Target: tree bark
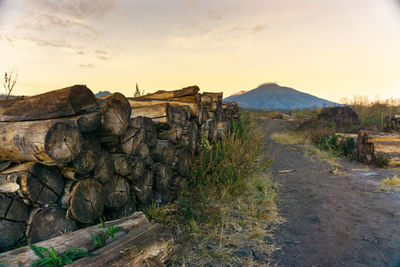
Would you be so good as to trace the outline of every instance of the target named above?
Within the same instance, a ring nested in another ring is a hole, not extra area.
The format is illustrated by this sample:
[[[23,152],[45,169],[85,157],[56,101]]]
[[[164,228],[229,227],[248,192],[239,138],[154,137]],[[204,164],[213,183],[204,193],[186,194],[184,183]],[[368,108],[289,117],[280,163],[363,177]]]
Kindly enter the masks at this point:
[[[96,251],[99,256],[93,257],[85,257],[71,264],[71,267],[76,266],[96,267],[99,266],[138,266],[142,266],[143,262],[150,259],[154,262],[166,262],[173,250],[174,246],[174,240],[172,235],[168,229],[164,226],[159,224],[148,223],[140,226],[127,234],[123,237]]]
[[[0,121],[4,122],[40,120],[64,117],[76,115],[88,109],[97,107],[97,101],[90,89],[83,85],[76,85],[62,89],[56,90],[33,96],[23,97],[19,97],[15,99],[3,100],[0,101]]]
[[[4,194],[0,194],[0,250],[14,245],[22,238],[25,231],[26,223],[29,216],[29,207],[19,199],[8,196]],[[0,260],[0,267],[2,263]]]
[[[154,93],[147,94],[143,96],[137,97],[139,99],[166,99],[182,97],[187,96],[195,96],[199,91],[200,90],[198,86],[190,86],[177,90],[171,91],[167,91],[161,90]]]
[[[99,225],[89,227],[70,233],[37,243],[36,245],[42,247],[53,247],[58,253],[62,253],[73,247],[81,248],[91,252],[95,249],[94,243],[90,235],[99,233]],[[6,252],[0,254],[0,266],[31,266],[35,261],[39,259],[34,253],[28,245],[27,246]],[[131,216],[113,221],[105,222],[105,227],[116,226],[122,227],[121,229],[116,235],[114,243],[127,233],[133,229],[143,224],[148,223],[146,216],[141,212],[137,212]]]
[[[28,161],[40,162],[47,165],[65,164],[71,161],[77,156],[81,149],[82,145],[82,136],[77,126],[67,120],[43,120],[39,121],[32,121],[0,123],[0,158],[5,160]]]
[[[94,170],[94,178],[99,182],[102,184],[107,183],[113,176],[115,172],[113,159],[111,155],[106,151],[100,151],[102,152],[97,153],[97,161]]]
[[[175,146],[171,143],[169,141],[163,140],[158,140],[156,147],[152,150],[152,157],[154,161],[159,162],[163,162],[168,165],[172,164],[174,160],[175,152]]]
[[[124,134],[128,127],[129,122],[131,114],[131,107],[127,99],[122,94],[118,93],[114,93],[97,99],[98,100],[102,113],[101,125],[104,132],[109,133],[115,135],[120,135]]]
[[[56,206],[50,206],[50,207],[34,209],[31,213],[31,221],[28,225],[27,235],[30,243],[36,243],[45,240],[73,231],[77,230],[78,228],[74,221],[69,217],[66,211]]]
[[[116,175],[109,182],[105,184],[103,188],[104,202],[105,207],[118,209],[119,208],[126,204],[130,197],[130,188],[129,184],[123,177]]]
[[[154,188],[159,192],[163,192],[169,189],[170,186],[172,181],[173,176],[171,168],[165,164],[157,163],[154,167]]]
[[[94,179],[87,179],[73,183],[72,183],[70,188],[66,187],[62,200],[64,205],[68,207],[71,215],[76,221],[80,222],[85,224],[94,223],[98,217],[102,214],[104,206],[104,202],[102,192],[102,185]]]
[[[0,173],[0,192],[7,193],[13,193],[28,200],[35,205],[44,205],[54,203],[58,201],[62,194],[64,186],[64,182],[60,170],[56,167],[46,166],[38,163],[28,162],[29,163],[24,163],[11,168],[7,169]]]

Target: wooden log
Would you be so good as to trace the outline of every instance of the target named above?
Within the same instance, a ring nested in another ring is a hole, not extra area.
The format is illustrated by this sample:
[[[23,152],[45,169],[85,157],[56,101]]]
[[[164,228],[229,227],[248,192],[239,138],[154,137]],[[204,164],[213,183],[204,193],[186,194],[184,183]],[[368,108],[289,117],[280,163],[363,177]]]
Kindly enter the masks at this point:
[[[155,105],[164,104],[168,104],[171,106],[189,106],[192,118],[193,117],[197,117],[201,115],[199,115],[202,111],[202,105],[197,103],[187,102],[175,100],[171,100],[167,99],[166,100],[158,99],[151,99],[133,98],[129,98],[129,102],[132,107],[135,108],[139,107]]]
[[[38,163],[27,162],[5,170],[0,173],[0,192],[5,193],[14,193],[28,200],[35,205],[44,205],[54,203],[58,201],[62,194],[64,186],[64,182],[61,173],[57,167],[43,165]]]
[[[124,154],[112,154],[114,164],[115,172],[116,173],[122,176],[126,176],[128,175],[132,172],[133,168],[133,159]]]
[[[4,122],[0,123],[0,158],[6,160],[31,161],[40,162],[47,165],[65,164],[71,161],[77,156],[81,149],[82,145],[82,136],[77,126],[66,120],[40,120],[42,121]]]
[[[28,242],[32,243],[36,243],[45,240],[73,231],[77,230],[78,228],[74,221],[69,217],[66,211],[62,209],[57,206],[52,206],[44,208],[38,208],[32,211],[30,221],[31,221],[28,225],[27,235],[28,237]]]
[[[136,155],[140,157],[141,158],[147,158],[150,154],[150,150],[146,143],[141,143],[138,148]]]
[[[188,115],[188,111],[186,108],[188,108],[188,106],[172,106],[171,109],[170,116],[171,118],[169,119],[170,123],[171,124],[175,124],[179,125],[184,126],[186,123],[190,118],[190,111]]]
[[[94,223],[98,217],[102,214],[104,206],[104,201],[102,193],[102,185],[94,179],[88,179],[69,184],[64,191],[64,195],[62,198],[63,205],[68,207],[71,215],[76,221],[80,222],[85,224]]]
[[[217,127],[218,137],[221,138],[225,137],[230,136],[231,130],[231,123],[229,122],[218,122]]]
[[[101,123],[103,131],[114,135],[120,135],[124,134],[128,127],[129,122],[131,114],[131,107],[127,99],[122,94],[118,93],[114,93],[103,97],[98,98],[99,106],[101,107],[102,117]]]
[[[114,175],[113,179],[112,179],[107,183],[104,185],[103,189],[104,203],[105,207],[118,209],[119,208],[123,206],[128,200],[130,196],[130,187],[128,182],[122,176]]]
[[[113,159],[111,155],[106,151],[102,151],[97,153],[97,159],[96,164],[94,170],[94,178],[99,182],[102,184],[107,183],[113,176],[115,172]]]
[[[205,93],[201,94],[201,102],[203,106],[211,107],[212,105],[212,103],[222,103],[223,95],[223,93],[222,92],[218,93],[204,92]]]
[[[138,129],[143,127],[145,131],[145,135],[144,140],[147,145],[151,148],[152,148],[156,145],[157,141],[157,131],[155,126],[151,118],[139,116],[134,118],[130,120],[129,126]]]
[[[138,181],[143,178],[143,177],[145,174],[145,165],[144,160],[143,160],[139,158],[134,158],[132,162],[133,168],[132,167],[132,171],[129,175],[125,176],[131,181]]]
[[[86,179],[86,177],[76,172],[75,168],[71,167],[64,167],[60,168],[61,173],[64,178],[69,179],[73,181],[78,181]]]
[[[129,127],[125,134],[121,137],[121,145],[124,152],[128,155],[137,155],[139,149],[141,144],[144,143],[146,133],[144,128],[137,128]]]
[[[148,204],[151,202],[153,190],[154,177],[153,176],[153,171],[146,169],[143,176],[139,179],[134,181],[134,188],[136,196],[138,202],[142,204]]]
[[[198,93],[194,95],[192,95],[184,96],[172,98],[169,98],[169,100],[173,100],[187,102],[196,103],[200,103],[201,101],[201,95],[202,94]]]
[[[203,137],[208,139],[209,141],[214,142],[217,140],[218,134],[218,130],[217,121],[214,119],[208,119],[201,127],[200,131],[200,135]]]
[[[86,133],[90,133],[94,132],[100,128],[102,116],[103,114],[100,112],[93,112],[88,114],[87,114],[77,117],[77,123],[79,128],[81,132]]]
[[[169,230],[164,225],[149,223],[141,226],[131,231],[120,239],[111,243],[104,247],[97,250],[96,253],[100,256],[90,257],[86,257],[72,263],[70,267],[77,266],[95,267],[100,266],[146,266],[141,264],[146,260],[151,259],[152,262],[166,262],[168,259],[174,248],[174,240],[172,235]]]
[[[364,142],[370,142],[374,143],[378,142],[387,143],[391,143],[400,142],[400,134],[388,133],[377,133],[368,132],[364,133]]]
[[[392,142],[387,142],[383,143],[379,142],[372,142],[374,147],[374,153],[377,154],[396,154],[400,155],[400,143]]]
[[[97,107],[96,99],[91,90],[84,85],[74,85],[74,86],[52,91],[37,95],[6,100],[0,100],[0,121],[5,122],[40,120],[56,118],[70,116],[78,114],[88,109]]]
[[[154,171],[154,189],[158,191],[158,192],[162,192],[166,191],[170,187],[172,180],[173,176],[171,168],[165,164],[159,163],[158,163],[153,167]]]
[[[93,226],[76,231],[44,241],[38,243],[35,245],[42,247],[52,247],[60,254],[73,247],[81,248],[87,251],[92,251],[96,248],[90,235],[98,234],[100,225]],[[39,259],[34,253],[28,245],[27,246],[6,252],[0,254],[0,266],[31,266],[35,261]],[[120,238],[133,229],[143,224],[148,223],[146,216],[141,212],[137,212],[131,216],[113,221],[105,222],[105,227],[107,228],[111,226],[121,227],[121,230],[116,234],[115,241],[119,240]]]
[[[73,161],[73,167],[75,172],[83,176],[87,175],[90,172],[95,168],[98,157],[98,153],[101,152],[101,144],[99,139],[97,136],[90,134],[84,134],[83,137],[83,142],[81,151],[78,155]]]
[[[171,114],[171,106],[167,103],[161,103],[163,104],[158,104],[148,105],[144,106],[132,107],[132,110],[131,119],[134,119],[138,117],[147,117],[151,119],[154,123],[159,124],[172,124],[171,120],[170,122],[171,117],[170,112]]]
[[[166,140],[170,141],[174,143],[178,142],[182,137],[183,131],[183,127],[179,125],[172,125],[171,128],[167,129],[159,129],[157,132],[157,138],[162,140]]]
[[[182,97],[187,96],[192,96],[196,95],[199,91],[199,87],[195,85],[196,86],[191,86],[180,89],[179,90],[169,91],[160,90],[154,93],[150,93],[143,96],[140,96],[136,98],[145,99],[166,99]]]
[[[14,245],[22,238],[25,231],[26,223],[28,219],[29,215],[29,207],[19,199],[8,196],[4,194],[0,194],[0,250],[1,250]],[[0,260],[0,267],[2,264]]]
[[[154,161],[159,162],[163,162],[168,165],[169,165],[173,162],[175,154],[175,147],[171,142],[164,140],[159,140],[158,139],[157,144],[153,150],[151,152],[152,157]]]
[[[179,175],[183,177],[187,177],[189,175],[190,167],[192,163],[192,156],[190,152],[186,149],[179,149],[176,154],[177,154],[178,159],[176,168]]]
[[[180,144],[184,147],[188,149],[191,153],[195,153],[198,149],[199,138],[198,127],[196,123],[192,122],[188,122],[183,129],[183,133],[182,138]]]

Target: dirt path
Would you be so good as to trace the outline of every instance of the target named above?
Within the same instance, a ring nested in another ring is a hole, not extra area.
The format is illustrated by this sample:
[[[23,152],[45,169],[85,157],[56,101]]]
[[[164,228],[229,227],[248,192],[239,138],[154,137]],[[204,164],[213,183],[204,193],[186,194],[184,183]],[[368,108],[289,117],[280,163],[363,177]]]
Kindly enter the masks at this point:
[[[279,266],[400,266],[400,193],[382,192],[377,184],[382,179],[395,174],[391,170],[367,170],[365,165],[339,160],[339,170],[345,174],[338,175],[328,172],[333,169],[330,164],[321,160],[308,158],[301,147],[292,145],[286,146],[275,143],[268,137],[274,132],[280,131],[290,126],[289,122],[274,120],[266,120],[262,122],[267,134],[266,148],[276,156],[271,171],[280,184],[277,201],[280,213],[287,221],[276,234],[276,242],[282,246],[282,250],[275,255]],[[277,172],[294,168],[296,172],[283,174]]]

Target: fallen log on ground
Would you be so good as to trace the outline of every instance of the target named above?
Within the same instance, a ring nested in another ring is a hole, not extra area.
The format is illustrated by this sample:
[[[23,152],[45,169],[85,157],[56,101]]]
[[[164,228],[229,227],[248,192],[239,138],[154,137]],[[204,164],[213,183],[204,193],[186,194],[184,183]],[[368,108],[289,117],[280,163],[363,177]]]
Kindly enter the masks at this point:
[[[36,246],[49,248],[52,247],[59,253],[63,253],[70,248],[75,247],[84,249],[88,251],[92,251],[96,248],[90,235],[98,234],[100,225],[96,225],[53,238],[49,240],[43,241],[35,244]],[[0,266],[31,266],[35,261],[39,259],[34,253],[28,245],[24,247],[5,252],[0,254]],[[117,220],[105,222],[105,227],[115,226],[121,227],[120,231],[116,233],[115,242],[119,240],[123,236],[130,231],[140,226],[140,225],[148,223],[146,216],[141,212],[137,212],[130,216]]]
[[[98,256],[90,257],[86,257],[74,262],[69,266],[84,266],[88,267],[107,266],[137,266],[147,259],[155,259],[160,262],[166,262],[174,247],[174,240],[172,235],[166,227],[159,224],[147,223],[131,231],[120,239],[115,241],[104,247],[95,251]]]

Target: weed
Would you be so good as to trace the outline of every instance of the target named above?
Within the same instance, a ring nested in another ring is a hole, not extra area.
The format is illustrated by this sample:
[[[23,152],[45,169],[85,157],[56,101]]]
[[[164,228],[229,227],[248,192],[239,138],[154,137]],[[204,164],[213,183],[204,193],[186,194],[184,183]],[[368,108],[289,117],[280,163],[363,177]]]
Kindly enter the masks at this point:
[[[47,248],[41,247],[31,244],[30,247],[33,251],[40,259],[34,262],[33,267],[55,267],[67,265],[78,259],[88,256],[93,256],[83,249],[79,248],[71,248],[61,254],[57,253],[53,247]]]
[[[111,226],[106,228],[103,220],[101,220],[101,225],[97,228],[102,229],[104,229],[97,234],[95,236],[94,234],[90,234],[91,237],[96,247],[102,247],[106,245],[108,240],[111,238],[111,240],[114,240],[115,238],[115,234],[122,229],[118,226]]]
[[[400,185],[400,178],[398,176],[394,176],[391,178],[386,178],[381,181],[381,185],[386,186],[395,187],[399,187]]]
[[[298,131],[299,132],[294,131],[290,131],[286,130],[286,131],[277,133],[279,132],[274,133],[271,135],[271,139],[277,143],[282,144],[288,145],[299,144],[307,144],[309,141],[306,136],[302,132]]]
[[[376,157],[374,162],[377,167],[383,167],[388,166],[389,162],[389,159],[383,155],[382,154],[378,154]]]

